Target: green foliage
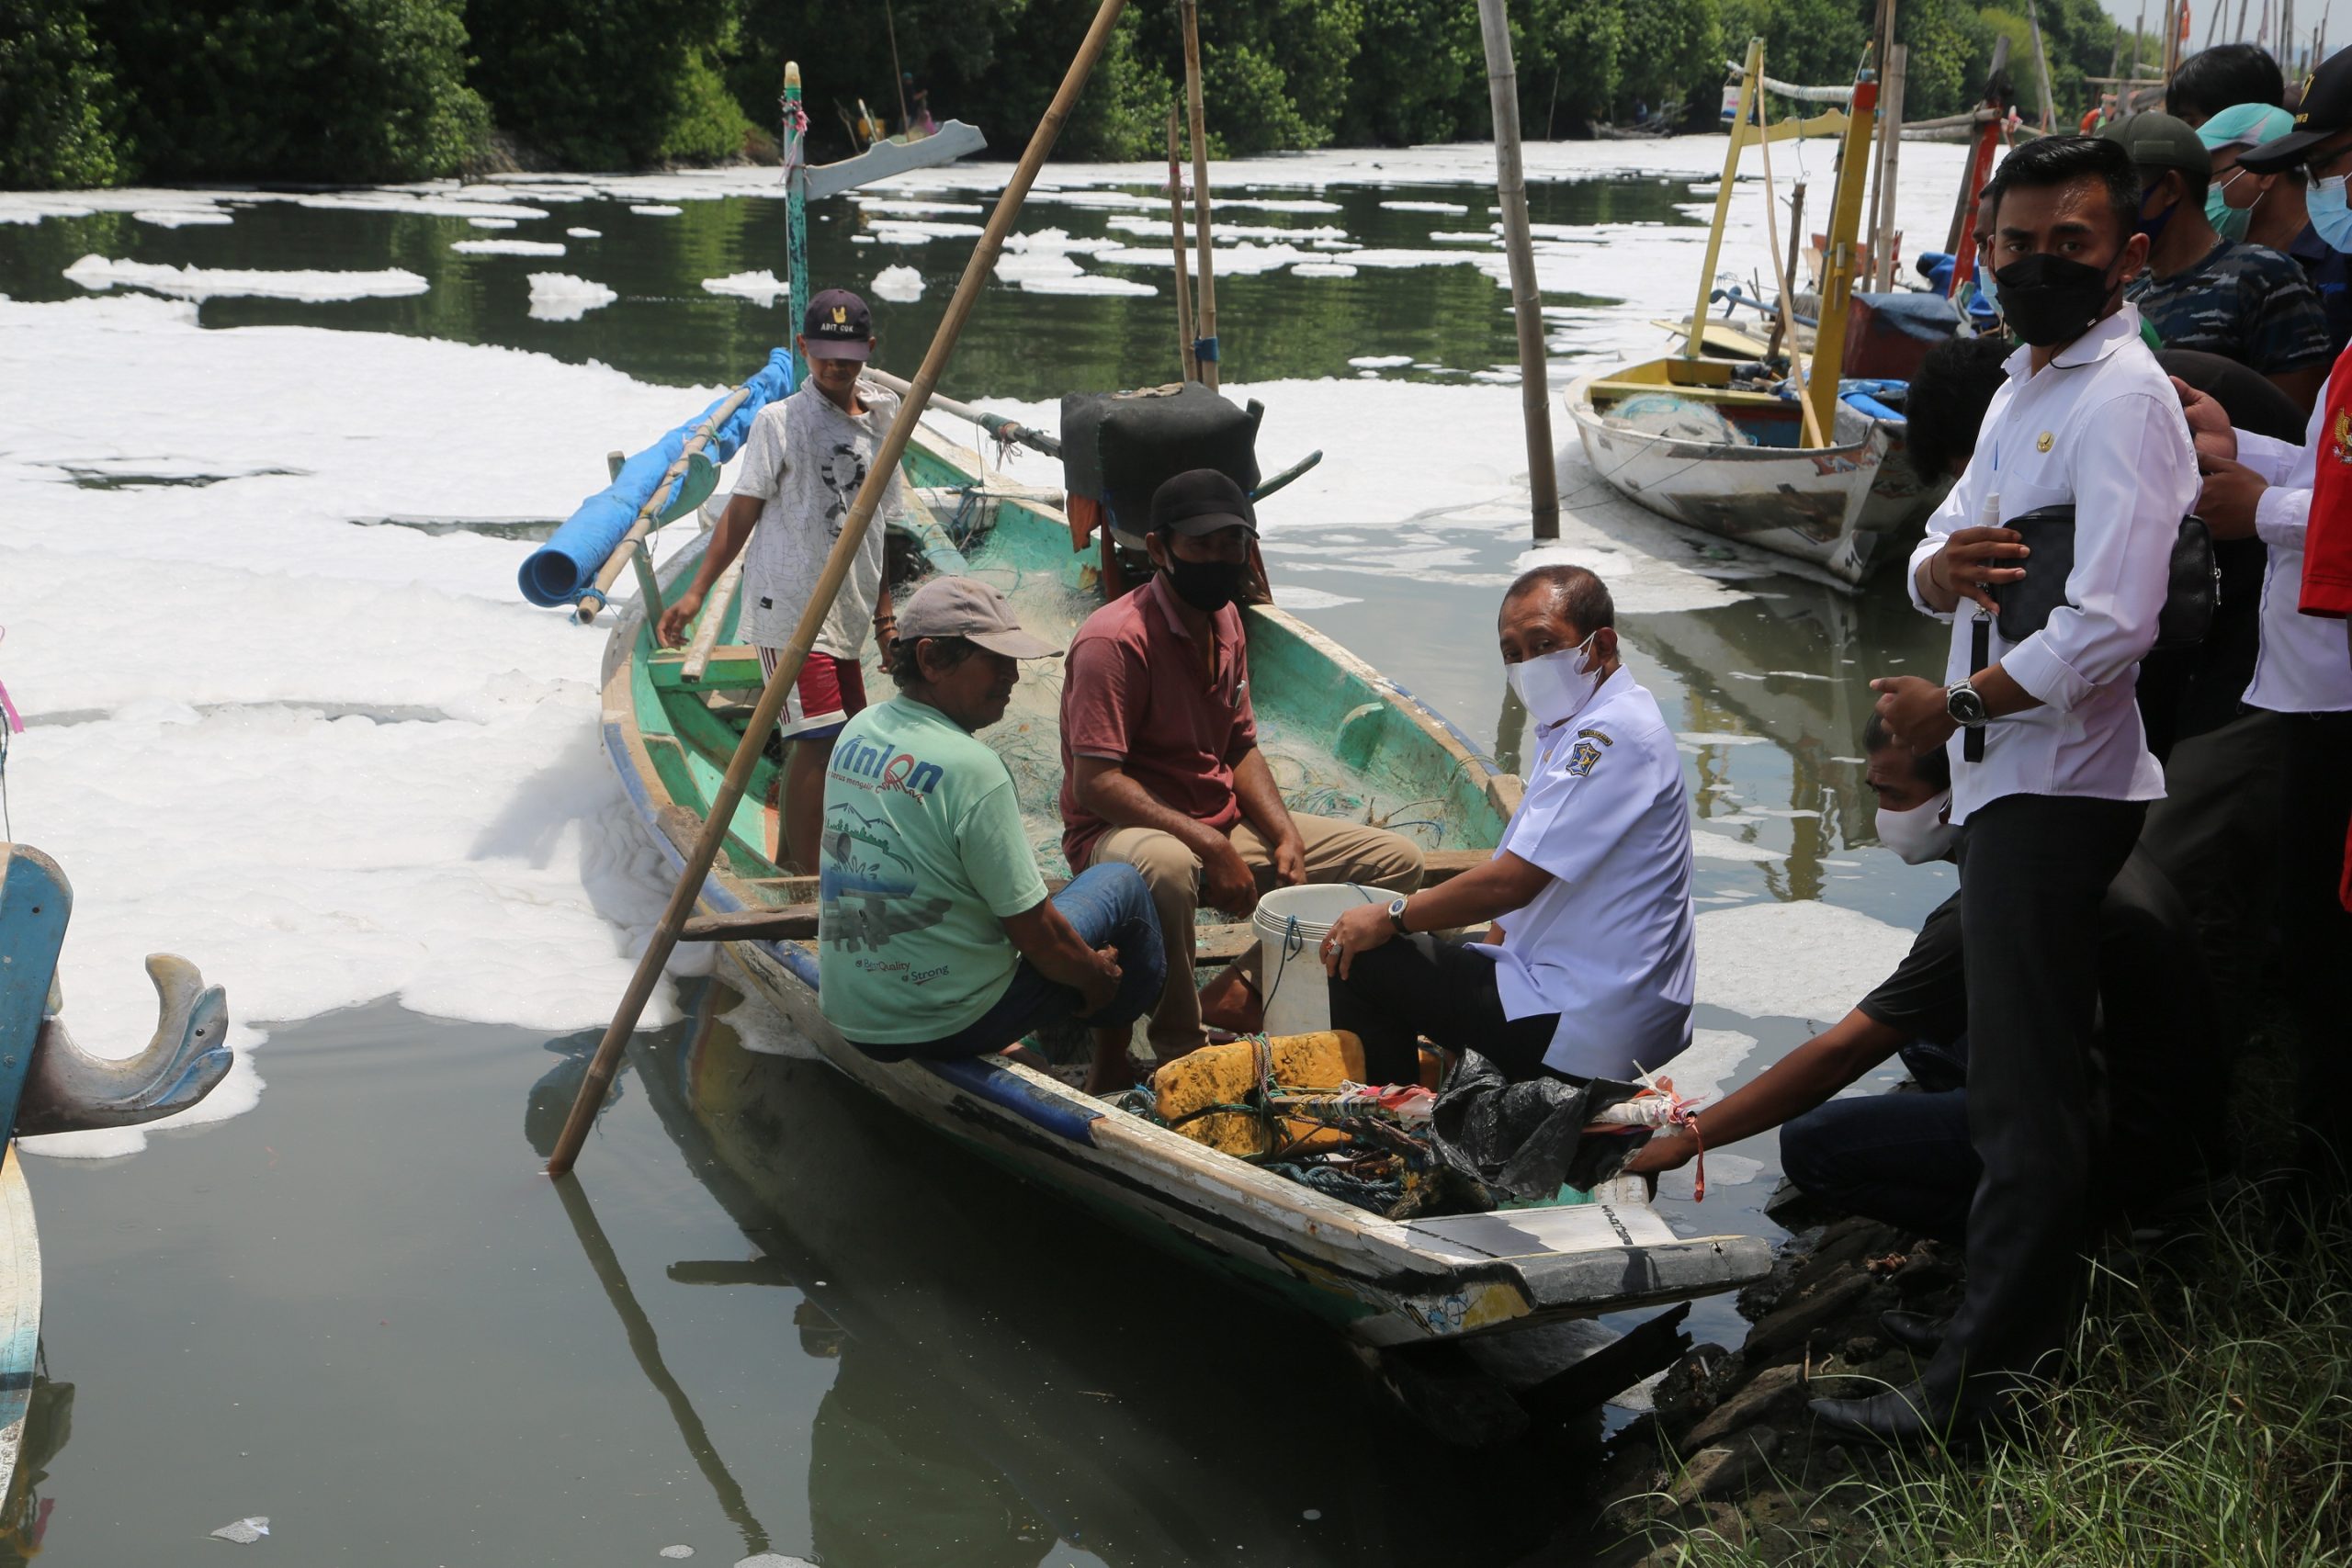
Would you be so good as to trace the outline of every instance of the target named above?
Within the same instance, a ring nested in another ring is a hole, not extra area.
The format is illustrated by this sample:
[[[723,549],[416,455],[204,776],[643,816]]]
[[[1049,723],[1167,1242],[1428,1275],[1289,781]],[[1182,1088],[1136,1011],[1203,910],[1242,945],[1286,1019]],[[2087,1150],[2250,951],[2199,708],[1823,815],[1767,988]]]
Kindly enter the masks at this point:
[[[77,0],[0,0],[0,186],[51,189],[111,185],[122,173],[121,151],[111,125],[118,114],[113,85]]]
[[[727,156],[741,150],[743,120],[726,121],[713,61],[724,57],[733,36],[734,0],[609,0],[592,6],[571,0],[479,0],[468,8],[477,54],[471,80],[490,104],[501,128],[570,167],[605,169],[639,167],[671,156]]]
[[[1850,83],[1869,40],[1869,6],[1850,0],[1723,0],[1722,29],[1726,60],[1741,59],[1750,37],[1764,38],[1766,73],[1781,81],[1811,85]]]
[[[1358,0],[1363,19],[1358,57],[1349,81],[1338,134],[1341,142],[1399,145],[1446,141],[1485,127],[1487,118],[1480,32],[1475,6],[1464,0]]]
[[[142,177],[153,178],[403,179],[451,174],[479,147],[489,125],[484,104],[462,81],[467,35],[455,0],[91,0],[86,10],[93,31],[110,48]]]

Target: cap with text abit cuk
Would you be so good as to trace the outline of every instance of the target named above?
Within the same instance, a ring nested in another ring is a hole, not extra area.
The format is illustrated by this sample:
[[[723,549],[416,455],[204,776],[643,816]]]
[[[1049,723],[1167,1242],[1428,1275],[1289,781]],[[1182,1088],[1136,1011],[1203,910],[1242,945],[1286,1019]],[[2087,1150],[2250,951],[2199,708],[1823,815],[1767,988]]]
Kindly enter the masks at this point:
[[[1150,512],[1151,531],[1199,536],[1238,525],[1254,536],[1258,530],[1251,503],[1238,484],[1221,470],[1203,468],[1180,473],[1162,482],[1154,493]]]
[[[2240,154],[2239,166],[2263,175],[2280,171],[2301,163],[2315,144],[2352,126],[2352,49],[2339,51],[2322,63],[2305,84],[2295,120],[2295,131]]]
[[[861,297],[845,289],[829,289],[815,295],[804,315],[802,333],[809,357],[867,360],[871,355],[874,338],[870,310]]]
[[[985,649],[1016,659],[1051,658],[1062,651],[1023,629],[1007,598],[992,585],[971,578],[944,576],[924,583],[898,608],[897,631],[902,644],[922,637],[961,637]]]

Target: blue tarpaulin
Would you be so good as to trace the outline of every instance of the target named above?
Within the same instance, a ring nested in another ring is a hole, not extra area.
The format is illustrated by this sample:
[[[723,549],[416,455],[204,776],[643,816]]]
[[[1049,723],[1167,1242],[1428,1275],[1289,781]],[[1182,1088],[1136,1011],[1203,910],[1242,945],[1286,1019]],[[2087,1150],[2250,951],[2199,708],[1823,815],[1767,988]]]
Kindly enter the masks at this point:
[[[687,444],[727,400],[724,396],[628,459],[610,485],[584,501],[553,536],[524,562],[519,574],[520,592],[534,604],[550,607],[575,602],[594,584],[595,576],[658,490],[662,498],[655,513],[669,503],[684,477],[665,487],[663,478]],[[795,386],[790,348],[774,349],[765,367],[747,382],[750,393],[703,448],[714,464],[723,464],[736,453],[761,408],[790,393]]]

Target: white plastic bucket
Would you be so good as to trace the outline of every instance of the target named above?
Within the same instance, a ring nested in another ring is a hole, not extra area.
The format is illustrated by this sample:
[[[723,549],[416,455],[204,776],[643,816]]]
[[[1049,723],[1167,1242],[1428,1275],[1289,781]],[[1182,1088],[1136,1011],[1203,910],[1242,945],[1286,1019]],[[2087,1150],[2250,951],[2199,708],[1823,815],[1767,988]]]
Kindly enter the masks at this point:
[[[1394,895],[1352,884],[1330,884],[1282,887],[1261,897],[1251,921],[1261,942],[1261,982],[1266,1001],[1262,1029],[1268,1035],[1291,1035],[1322,1031],[1330,1027],[1328,987],[1320,953],[1321,941],[1342,913],[1365,903],[1388,904]]]

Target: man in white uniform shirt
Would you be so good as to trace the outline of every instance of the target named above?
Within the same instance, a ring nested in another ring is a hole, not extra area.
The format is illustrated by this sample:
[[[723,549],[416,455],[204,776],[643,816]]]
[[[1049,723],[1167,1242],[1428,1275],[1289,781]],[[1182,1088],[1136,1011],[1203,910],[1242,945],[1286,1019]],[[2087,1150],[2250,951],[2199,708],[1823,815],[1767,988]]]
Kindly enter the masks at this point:
[[[1415,1036],[1482,1053],[1515,1080],[1542,1075],[1623,1080],[1668,1062],[1690,1043],[1695,964],[1689,817],[1681,759],[1655,699],[1620,665],[1611,600],[1599,578],[1580,568],[1547,565],[1522,575],[1505,594],[1498,633],[1509,675],[1535,724],[1538,759],[1500,846],[1487,863],[1435,887],[1350,911],[1334,925],[1322,951],[1331,979],[1331,1021],[1364,1039],[1372,1076],[1410,1082]],[[1491,923],[1485,942],[1457,946],[1418,934]]]
[[[2066,1339],[2081,1293],[2091,1204],[2090,1042],[2097,1007],[2098,908],[2164,784],[2133,699],[2136,665],[2153,645],[2166,593],[2170,547],[2197,497],[2196,460],[2178,400],[2120,291],[2144,262],[2136,173],[2118,143],[2075,137],[2043,139],[2011,152],[1994,176],[1996,276],[2008,324],[2027,344],[2010,358],[1967,469],[1930,522],[1907,574],[1915,605],[1952,624],[1945,685],[1907,676],[1875,680],[1879,713],[1896,740],[1916,751],[1951,745],[1953,824],[1962,826],[1961,916],[1967,962],[1969,1135],[1984,1168],[1967,1218],[1967,1295],[1919,1383],[1866,1399],[1814,1401],[1813,1410],[1831,1427],[1894,1440],[1928,1438],[1997,1419]],[[2040,629],[2011,645],[1995,625],[1993,590],[2036,571],[2018,532],[1996,525],[2060,502],[2075,506],[2074,558],[2064,598]]]

